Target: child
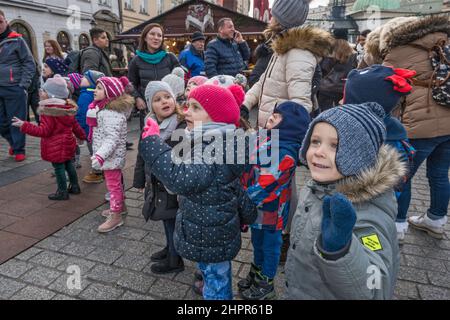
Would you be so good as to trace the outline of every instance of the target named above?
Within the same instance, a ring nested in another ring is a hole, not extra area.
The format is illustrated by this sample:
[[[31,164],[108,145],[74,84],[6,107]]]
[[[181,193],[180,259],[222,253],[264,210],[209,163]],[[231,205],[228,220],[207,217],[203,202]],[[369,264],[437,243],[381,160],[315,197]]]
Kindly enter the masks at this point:
[[[185,83],[184,79],[185,73],[182,68],[178,67],[177,67],[175,68],[174,68],[171,74],[169,74],[162,78],[161,82],[162,81],[168,84],[171,88],[176,98],[176,102],[180,105],[184,104],[185,98],[184,94],[185,92]]]
[[[62,59],[56,58],[47,58],[45,61],[43,68],[43,74],[42,74],[44,82],[53,77],[57,74],[63,76],[67,75],[68,68],[64,61]]]
[[[402,160],[407,164],[408,170],[412,164],[415,150],[409,143],[406,130],[399,120],[391,116],[391,112],[395,109],[401,99],[411,93],[412,87],[408,81],[417,73],[412,70],[399,69],[378,65],[372,65],[371,67],[360,70],[354,70],[349,73],[344,92],[344,103],[349,104],[359,104],[369,102],[375,102],[381,105],[386,113],[384,120],[387,132],[386,143],[395,148],[402,156]],[[396,221],[397,234],[399,243],[403,242],[408,226],[406,219],[406,212],[403,214],[399,212]],[[402,186],[409,180],[408,171],[399,184],[395,188],[397,199],[400,195],[402,190]]]
[[[259,141],[257,156],[263,151],[278,152],[278,158],[275,163],[272,161],[263,165],[258,156],[257,164],[252,166],[242,177],[244,188],[258,209],[258,218],[251,227],[252,243],[254,250],[254,259],[249,273],[246,278],[238,283],[242,297],[246,300],[261,300],[275,298],[275,293],[273,281],[276,274],[279,261],[282,241],[282,231],[286,226],[290,207],[291,189],[291,184],[297,165],[301,145],[310,121],[309,115],[305,108],[295,102],[286,102],[275,107],[264,128],[269,131],[265,141]],[[276,141],[272,141],[274,130],[278,130],[279,135],[275,137]]]
[[[186,98],[189,97],[190,91],[196,87],[204,84],[209,79],[203,76],[196,76],[191,78],[188,80],[185,91],[185,96]]]
[[[147,170],[144,170],[144,166],[137,166],[135,172],[135,179],[146,180],[145,197],[145,202],[143,210],[143,214],[146,220],[163,221],[167,244],[164,249],[155,253],[151,256],[151,260],[155,262],[151,267],[152,273],[161,274],[184,271],[184,264],[182,258],[175,250],[173,237],[174,235],[176,213],[178,209],[178,204],[177,195],[169,192],[159,180]],[[174,147],[178,143],[171,140],[173,131],[179,129],[185,130],[186,124],[183,120],[184,116],[179,111],[173,91],[167,83],[160,81],[151,81],[146,88],[145,95],[150,111],[147,117],[150,117],[158,123],[160,132],[160,138],[167,143],[170,147]]]
[[[239,106],[245,94],[239,86],[233,86],[228,89],[213,85],[202,85],[191,91],[189,98],[189,107],[185,116],[189,138],[177,145],[177,149],[187,145],[189,152],[184,152],[182,161],[173,161],[172,150],[158,135],[158,126],[152,119],[148,119],[140,146],[141,153],[149,170],[171,191],[179,195],[180,205],[177,215],[174,238],[176,251],[185,258],[197,262],[204,278],[203,299],[232,299],[231,261],[239,252],[241,245],[241,236],[240,225],[252,223],[256,217],[256,209],[240,186],[239,179],[246,165],[228,164],[225,158],[227,153],[225,147],[235,141],[234,133],[239,122]],[[217,163],[199,153],[207,153],[213,147],[210,135],[224,137],[215,141],[214,149],[222,155]]]
[[[78,194],[81,192],[78,182],[77,174],[72,161],[76,147],[76,141],[75,136],[81,140],[86,140],[86,135],[75,119],[75,115],[77,111],[77,107],[75,103],[67,99],[69,94],[65,80],[60,75],[56,75],[44,84],[40,93],[40,113],[41,115],[39,127],[28,122],[24,122],[16,118],[13,119],[13,126],[20,127],[22,132],[37,137],[41,137],[41,159],[51,162],[54,168],[58,187],[56,193],[48,196],[49,200],[69,200],[69,193]],[[67,188],[66,174],[66,170],[69,177],[70,184]]]
[[[105,76],[103,73],[94,70],[90,70],[85,72],[82,79],[80,83],[80,95],[77,103],[79,108],[77,113],[76,118],[81,127],[85,130],[87,137],[89,134],[89,127],[86,122],[86,117],[88,110],[89,106],[94,100],[94,91],[96,87],[97,80]],[[93,169],[83,179],[84,183],[92,184],[101,183],[104,181],[102,171]],[[88,149],[91,156],[93,155],[92,146],[92,141],[88,138],[87,145]]]
[[[292,221],[290,246],[285,267],[287,294],[288,299],[392,299],[400,258],[396,235],[395,220],[397,209],[393,188],[405,173],[405,165],[399,160],[400,156],[396,150],[384,144],[386,132],[383,120],[385,114],[383,108],[375,102],[359,105],[345,105],[333,108],[322,113],[312,121],[300,151],[300,160],[309,167],[312,179],[300,192],[297,210]]]
[[[122,169],[125,165],[127,129],[127,114],[134,105],[134,98],[125,94],[125,89],[129,82],[125,76],[119,79],[112,77],[103,77],[97,80],[97,84],[94,94],[94,101],[89,107],[87,115],[87,122],[90,127],[90,136],[92,135],[92,145],[93,149],[92,164],[93,169],[103,170],[106,181],[106,186],[111,195],[110,202],[110,209],[102,212],[102,215],[108,218],[98,229],[99,233],[106,233],[111,231],[124,224],[121,215],[126,213],[126,209],[124,203],[124,195],[122,179]]]

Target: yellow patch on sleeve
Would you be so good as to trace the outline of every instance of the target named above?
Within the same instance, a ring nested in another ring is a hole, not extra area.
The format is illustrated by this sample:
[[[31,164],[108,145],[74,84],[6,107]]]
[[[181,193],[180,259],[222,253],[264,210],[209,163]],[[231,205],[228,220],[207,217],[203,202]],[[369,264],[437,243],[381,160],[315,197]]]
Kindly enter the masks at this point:
[[[373,234],[361,238],[363,245],[367,248],[372,251],[376,251],[384,249],[383,248],[377,234]]]

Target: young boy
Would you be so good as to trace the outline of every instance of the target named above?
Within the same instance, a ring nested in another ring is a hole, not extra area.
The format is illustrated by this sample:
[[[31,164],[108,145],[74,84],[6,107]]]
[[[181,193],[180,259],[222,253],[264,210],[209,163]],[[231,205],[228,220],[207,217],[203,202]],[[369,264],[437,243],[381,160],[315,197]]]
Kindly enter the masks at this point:
[[[257,164],[252,166],[242,177],[243,185],[250,198],[258,208],[258,217],[255,223],[251,225],[252,243],[254,250],[254,259],[248,276],[237,284],[244,300],[261,300],[274,298],[275,294],[273,282],[279,262],[282,242],[282,230],[286,227],[290,205],[292,176],[294,176],[299,156],[299,150],[311,119],[305,108],[295,102],[286,102],[275,107],[274,111],[268,120],[265,127],[268,131],[268,137],[263,141],[259,141],[258,155],[267,150],[278,153],[277,161],[263,164],[260,158],[257,159]],[[278,130],[278,135],[273,134]]]
[[[312,180],[300,192],[298,207],[293,219],[290,239],[291,245],[285,267],[287,294],[288,299],[391,299],[393,295],[400,258],[396,234],[395,219],[397,211],[394,193],[394,187],[405,173],[405,166],[396,150],[384,144],[386,132],[383,120],[385,114],[383,108],[374,102],[360,105],[345,105],[325,111],[312,121],[300,151],[300,158],[303,163],[307,164],[311,172]]]
[[[412,89],[409,80],[417,73],[413,70],[397,69],[380,65],[373,65],[365,69],[351,71],[347,80],[344,92],[344,104],[359,104],[369,102],[376,102],[382,106],[386,114],[383,120],[387,133],[385,142],[396,149],[401,155],[403,161],[407,164],[407,168],[410,169],[415,154],[415,150],[410,144],[408,139],[406,130],[400,121],[392,116],[391,114],[398,104],[401,98],[410,94]],[[399,243],[403,242],[408,226],[406,219],[407,212],[399,212],[396,221],[397,234]],[[409,179],[409,171],[395,188],[397,200],[401,193],[404,185]]]

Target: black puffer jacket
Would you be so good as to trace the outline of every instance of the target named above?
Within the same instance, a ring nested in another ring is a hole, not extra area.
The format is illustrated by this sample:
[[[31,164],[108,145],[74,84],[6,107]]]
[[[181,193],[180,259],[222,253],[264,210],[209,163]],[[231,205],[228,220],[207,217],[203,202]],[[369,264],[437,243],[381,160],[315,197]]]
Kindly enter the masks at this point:
[[[254,68],[249,78],[249,86],[251,87],[256,83],[258,82],[261,76],[265,71],[268,65],[273,54],[273,50],[271,48],[269,44],[265,43],[259,45],[256,49],[255,54],[257,60]]]
[[[237,254],[241,247],[241,235],[240,225],[253,223],[256,218],[256,208],[243,190],[239,180],[245,167],[244,165],[230,164],[207,164],[201,161],[197,165],[199,158],[195,157],[192,164],[175,164],[172,159],[172,149],[157,136],[149,136],[140,143],[140,152],[151,172],[170,190],[179,195],[179,209],[177,215],[174,239],[176,251],[183,257],[196,262],[215,263],[232,260]],[[223,138],[223,163],[226,159],[225,147],[227,147],[226,131],[235,129],[233,125],[225,126],[221,124],[211,123],[203,126],[203,138],[182,142],[177,145],[177,149],[184,144],[189,146],[201,144],[201,150],[211,149],[211,141],[206,136],[216,129]],[[189,157],[197,148],[192,148],[192,153],[186,152]]]

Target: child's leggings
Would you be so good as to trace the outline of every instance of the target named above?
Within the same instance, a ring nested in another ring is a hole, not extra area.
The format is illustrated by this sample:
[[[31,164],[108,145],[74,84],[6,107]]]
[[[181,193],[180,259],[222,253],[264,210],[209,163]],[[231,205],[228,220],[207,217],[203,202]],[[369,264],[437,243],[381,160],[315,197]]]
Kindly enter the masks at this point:
[[[76,171],[72,160],[69,160],[63,163],[51,163],[54,168],[57,183],[58,187],[58,190],[63,191],[67,191],[67,181],[65,172],[67,171],[69,179],[70,184],[74,185],[78,185],[78,179]]]
[[[123,212],[124,202],[124,193],[122,179],[122,173],[120,169],[114,170],[103,170],[107,188],[110,193],[110,208],[111,212],[118,213]]]
[[[251,239],[254,250],[254,264],[262,269],[262,274],[268,278],[273,279],[276,275],[280,257],[281,252],[282,238],[282,230],[265,230],[253,228],[251,230]]]
[[[198,263],[199,269],[202,271],[204,284],[203,291],[203,298],[206,300],[233,300],[232,285],[232,280],[231,261],[224,261],[226,262],[214,263]]]

